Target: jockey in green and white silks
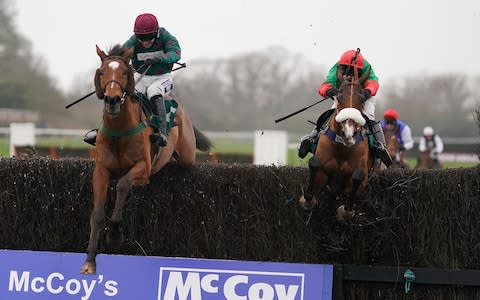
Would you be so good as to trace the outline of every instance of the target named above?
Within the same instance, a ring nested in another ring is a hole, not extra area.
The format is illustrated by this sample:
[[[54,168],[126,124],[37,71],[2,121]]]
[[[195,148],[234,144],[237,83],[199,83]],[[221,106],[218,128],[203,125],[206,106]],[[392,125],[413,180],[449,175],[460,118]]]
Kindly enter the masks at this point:
[[[181,57],[181,49],[176,38],[163,27],[159,27],[157,19],[153,14],[146,13],[137,16],[134,26],[134,34],[124,43],[123,47],[126,48],[134,47],[135,50],[132,59],[132,64],[135,70],[134,76],[136,84],[135,88],[137,92],[144,94],[151,102],[155,114],[161,118],[159,132],[154,132],[152,141],[159,146],[165,146],[167,142],[166,121],[166,113],[164,97],[172,91],[173,87],[173,80],[171,75],[171,71],[174,63],[179,61]]]
[[[136,83],[135,87],[136,91],[143,94],[150,100],[154,114],[160,117],[161,121],[151,138],[154,145],[162,147],[166,145],[167,141],[167,137],[166,110],[164,101],[164,97],[172,92],[173,86],[173,80],[171,75],[171,71],[174,63],[179,61],[181,57],[181,49],[179,45],[178,40],[163,27],[159,27],[157,19],[153,14],[145,13],[137,16],[134,26],[134,34],[124,43],[122,47],[127,48],[134,47],[134,54],[131,61],[135,71],[134,78]],[[95,144],[96,134],[97,130],[95,129],[86,134],[84,140],[93,145]]]

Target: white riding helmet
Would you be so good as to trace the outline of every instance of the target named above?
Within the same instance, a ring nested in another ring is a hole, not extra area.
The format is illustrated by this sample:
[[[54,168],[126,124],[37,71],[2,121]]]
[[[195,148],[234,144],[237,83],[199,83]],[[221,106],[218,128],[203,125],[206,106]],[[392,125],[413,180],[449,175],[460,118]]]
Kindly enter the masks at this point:
[[[423,135],[426,136],[430,136],[434,134],[434,131],[432,127],[428,126],[426,127],[424,127],[423,131]]]

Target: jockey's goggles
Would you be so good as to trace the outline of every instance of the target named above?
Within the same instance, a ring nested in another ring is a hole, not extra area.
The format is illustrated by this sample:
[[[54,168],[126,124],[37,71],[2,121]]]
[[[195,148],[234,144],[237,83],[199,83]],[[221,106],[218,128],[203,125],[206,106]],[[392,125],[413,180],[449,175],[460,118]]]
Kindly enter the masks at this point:
[[[388,119],[386,119],[385,122],[387,124],[396,126],[397,122],[396,120]]]
[[[136,36],[138,40],[142,42],[146,42],[151,41],[156,38],[156,33],[151,33],[153,34],[142,35],[138,35]]]

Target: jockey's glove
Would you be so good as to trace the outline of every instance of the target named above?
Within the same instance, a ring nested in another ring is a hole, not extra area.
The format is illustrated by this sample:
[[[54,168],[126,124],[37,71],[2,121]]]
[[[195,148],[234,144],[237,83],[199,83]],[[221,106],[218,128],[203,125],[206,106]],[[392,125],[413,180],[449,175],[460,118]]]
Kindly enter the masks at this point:
[[[364,101],[368,100],[371,96],[371,91],[368,89],[363,89],[363,93],[365,98],[364,97]]]
[[[161,61],[161,59],[157,57],[158,58],[150,58],[146,59],[144,63],[146,64],[144,65],[150,65],[158,63],[162,62]]]
[[[399,148],[399,150],[403,152],[404,151],[407,149],[402,145],[400,145]]]
[[[327,97],[331,97],[332,98],[338,94],[338,89],[334,87],[331,88],[326,91],[326,95]]]

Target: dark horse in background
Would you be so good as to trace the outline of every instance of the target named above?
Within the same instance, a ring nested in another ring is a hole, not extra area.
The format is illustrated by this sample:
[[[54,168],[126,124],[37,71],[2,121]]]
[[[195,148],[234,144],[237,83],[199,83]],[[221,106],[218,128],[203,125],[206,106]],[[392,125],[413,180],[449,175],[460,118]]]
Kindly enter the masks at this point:
[[[383,129],[385,135],[386,147],[393,162],[390,168],[395,168],[410,169],[409,165],[405,162],[404,154],[405,153],[399,149],[401,149],[400,144],[396,135],[396,131],[387,129]]]
[[[369,77],[370,70],[359,78],[355,69],[355,76],[349,80],[344,78],[341,72],[337,70],[337,78],[340,83],[339,92],[336,98],[337,106],[326,130],[320,134],[315,154],[309,161],[309,182],[306,190],[299,200],[300,204],[306,209],[311,209],[316,206],[322,195],[326,195],[330,199],[338,199],[344,203],[337,208],[337,216],[338,220],[350,221],[354,216],[354,202],[365,189],[368,183],[369,171],[373,169],[375,159],[369,148],[369,143],[367,135],[367,117],[362,114],[363,103],[366,99],[363,93],[363,83]]]
[[[95,75],[96,96],[104,101],[102,129],[98,133],[96,140],[95,157],[95,164],[92,181],[93,189],[93,209],[90,219],[90,236],[87,250],[88,254],[86,260],[81,268],[81,273],[96,274],[96,257],[99,240],[105,227],[105,210],[109,186],[111,178],[119,178],[116,187],[116,197],[107,232],[107,244],[117,246],[122,242],[123,236],[121,226],[124,205],[132,187],[148,184],[151,176],[159,171],[169,160],[176,160],[180,166],[187,168],[194,164],[196,157],[196,149],[207,151],[213,144],[199,131],[194,128],[191,119],[183,107],[179,102],[175,114],[175,125],[169,132],[167,146],[160,148],[159,152],[155,154],[149,137],[153,132],[153,128],[146,124],[147,119],[140,102],[134,95],[135,84],[133,75],[134,71],[129,62],[135,49],[124,49],[117,45],[110,50],[108,55],[97,46],[96,50],[101,60],[101,65]]]

